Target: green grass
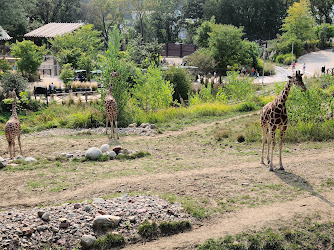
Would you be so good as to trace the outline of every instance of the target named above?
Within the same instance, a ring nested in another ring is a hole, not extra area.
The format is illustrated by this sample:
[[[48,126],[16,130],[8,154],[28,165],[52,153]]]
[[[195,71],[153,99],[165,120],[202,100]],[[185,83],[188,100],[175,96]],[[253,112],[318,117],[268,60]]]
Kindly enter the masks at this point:
[[[106,249],[110,249],[115,247],[119,247],[125,244],[125,241],[123,235],[119,234],[115,234],[115,233],[110,232],[106,234],[106,235],[99,238],[94,242],[93,249],[100,250]]]
[[[198,247],[199,250],[209,249],[214,250],[227,250],[234,249],[247,250],[256,249],[260,250],[271,249],[325,249],[334,249],[334,222],[329,222],[320,224],[316,223],[310,226],[305,220],[305,224],[302,225],[295,229],[291,229],[287,227],[282,227],[278,229],[267,228],[261,231],[252,231],[239,234],[233,236],[229,235],[218,239],[210,239]]]

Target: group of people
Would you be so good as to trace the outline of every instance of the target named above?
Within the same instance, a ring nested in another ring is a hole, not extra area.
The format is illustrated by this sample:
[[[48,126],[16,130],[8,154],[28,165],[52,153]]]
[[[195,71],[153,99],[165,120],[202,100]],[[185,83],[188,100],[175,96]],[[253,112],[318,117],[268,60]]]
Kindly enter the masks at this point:
[[[259,77],[259,73],[258,70],[253,67],[252,68],[250,75],[253,77]],[[248,73],[247,70],[244,66],[241,71],[241,75],[245,76],[249,74]]]

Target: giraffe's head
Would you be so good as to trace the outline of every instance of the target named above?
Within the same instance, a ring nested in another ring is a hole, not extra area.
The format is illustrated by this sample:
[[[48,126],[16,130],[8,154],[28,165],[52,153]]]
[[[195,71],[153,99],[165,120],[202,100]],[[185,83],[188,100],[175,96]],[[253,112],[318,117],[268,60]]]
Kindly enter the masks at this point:
[[[111,78],[115,77],[119,77],[119,75],[117,71],[115,70],[112,72],[111,72],[110,76],[111,74]]]
[[[288,77],[292,83],[296,85],[298,87],[304,92],[306,91],[306,85],[305,87],[302,77],[304,75],[299,72],[301,71],[296,71],[296,75],[294,76],[288,76]]]

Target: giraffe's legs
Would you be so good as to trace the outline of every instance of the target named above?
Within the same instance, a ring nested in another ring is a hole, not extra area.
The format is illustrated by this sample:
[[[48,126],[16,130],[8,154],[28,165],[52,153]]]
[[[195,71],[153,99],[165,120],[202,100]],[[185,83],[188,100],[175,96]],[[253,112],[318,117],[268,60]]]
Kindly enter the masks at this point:
[[[15,137],[12,141],[12,146],[13,154],[13,158],[15,158]]]
[[[10,156],[11,160],[13,158],[12,155],[12,145],[11,141],[8,141],[8,149]]]
[[[271,141],[271,156],[269,168],[270,171],[273,171],[273,155],[275,144],[275,129],[272,129],[270,135],[271,139],[270,137]]]
[[[269,151],[270,153],[271,138],[271,130],[270,127],[268,132],[267,130],[267,145],[268,143],[267,148],[267,163],[270,164],[270,155]]]
[[[286,129],[286,126],[285,126],[281,128],[280,133],[279,148],[279,170],[284,170],[284,168],[282,164],[282,153],[283,139],[284,133]]]
[[[108,122],[108,114],[106,117],[106,133],[107,135]]]
[[[261,159],[260,163],[263,164],[264,164],[263,156],[264,152],[264,148],[266,140],[267,127],[265,126],[263,126],[262,129],[262,148],[261,155]]]
[[[111,117],[110,121],[111,127],[111,133],[110,138],[113,138],[114,128],[113,122],[113,118]]]
[[[117,137],[117,139],[119,139],[119,135],[117,123],[117,118],[115,118],[115,126]]]
[[[22,151],[20,138],[20,134],[18,134],[18,142],[21,156],[23,156]]]

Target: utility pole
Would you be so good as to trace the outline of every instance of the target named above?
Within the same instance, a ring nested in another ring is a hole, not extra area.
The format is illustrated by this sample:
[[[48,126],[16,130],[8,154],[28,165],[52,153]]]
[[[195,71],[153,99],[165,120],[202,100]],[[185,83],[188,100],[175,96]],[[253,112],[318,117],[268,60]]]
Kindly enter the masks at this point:
[[[264,73],[265,59],[266,45],[267,44],[264,44],[263,49],[263,68],[262,81],[262,85],[264,85]]]
[[[293,70],[293,61],[294,63],[293,57],[294,43],[294,41],[292,41],[292,65],[291,63],[292,67],[292,72]]]

